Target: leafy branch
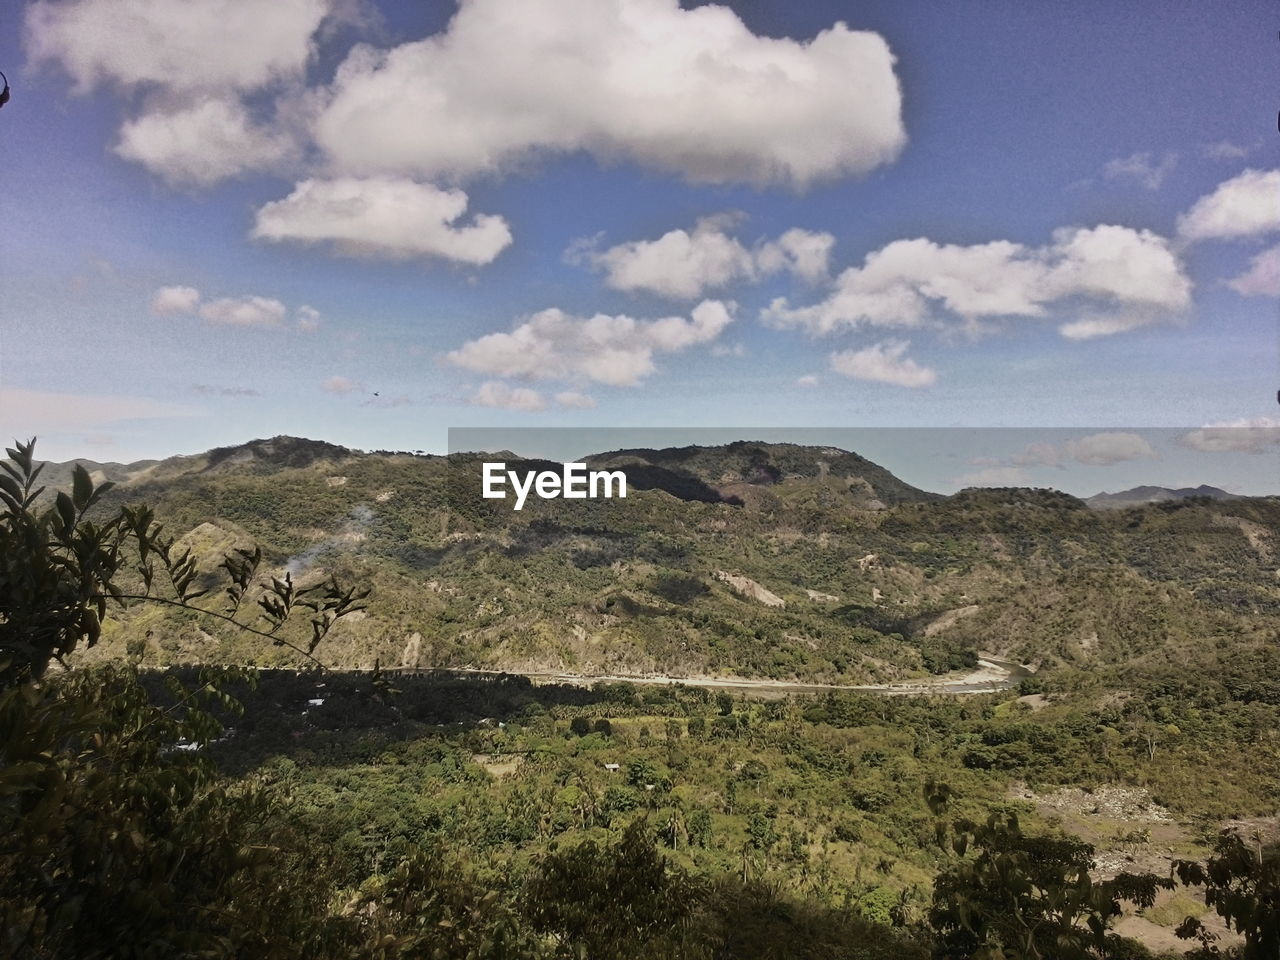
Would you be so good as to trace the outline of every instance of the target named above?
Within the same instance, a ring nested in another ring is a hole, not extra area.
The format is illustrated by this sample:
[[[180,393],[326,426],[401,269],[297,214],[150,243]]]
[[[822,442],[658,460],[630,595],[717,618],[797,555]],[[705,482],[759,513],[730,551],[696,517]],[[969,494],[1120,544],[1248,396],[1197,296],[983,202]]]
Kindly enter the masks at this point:
[[[84,466],[74,466],[70,492],[58,492],[51,506],[41,512],[36,506],[46,488],[36,485],[44,466],[34,461],[35,439],[6,450],[10,461],[0,463],[0,687],[42,676],[52,659],[65,665],[65,658],[82,644],[91,648],[99,639],[108,604],[155,603],[175,607],[218,620],[289,649],[323,669],[324,665],[315,652],[339,619],[364,609],[370,590],[343,586],[335,577],[310,587],[299,587],[287,571],[281,576],[262,573],[262,549],[232,551],[216,569],[226,575],[225,606],[221,611],[200,603],[211,593],[195,556],[167,534],[148,506],[124,507],[98,523],[86,516],[114,484],[95,484]],[[281,632],[299,610],[309,612],[309,638],[296,643]],[[129,591],[118,583],[122,573],[131,570],[141,579],[141,591]],[[247,599],[256,594],[256,618],[242,615]]]

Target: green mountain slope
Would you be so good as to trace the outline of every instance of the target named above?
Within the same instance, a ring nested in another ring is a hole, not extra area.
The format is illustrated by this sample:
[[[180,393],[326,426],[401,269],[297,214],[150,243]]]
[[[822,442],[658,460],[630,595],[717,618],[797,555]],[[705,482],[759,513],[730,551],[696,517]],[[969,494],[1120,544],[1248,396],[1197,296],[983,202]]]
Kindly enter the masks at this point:
[[[616,451],[588,457],[592,466],[624,469],[637,480],[625,501],[531,500],[522,511],[479,496],[480,455],[437,457],[361,452],[312,441],[276,438],[128,470],[106,505],[145,500],[211,571],[227,550],[257,541],[278,570],[309,584],[334,571],[374,586],[369,615],[337,629],[326,654],[336,666],[464,666],[514,670],[688,676],[733,675],[854,683],[893,680],[972,665],[979,650],[1039,664],[1111,665],[1205,647],[1256,646],[1274,638],[1279,605],[1280,499],[1188,499],[1100,512],[1053,490],[970,490],[945,498],[918,490],[855,454],[828,448],[743,443],[720,447]],[[96,654],[113,657],[128,647],[153,664],[204,660],[286,663],[282,650],[188,615],[141,607],[127,614]]]

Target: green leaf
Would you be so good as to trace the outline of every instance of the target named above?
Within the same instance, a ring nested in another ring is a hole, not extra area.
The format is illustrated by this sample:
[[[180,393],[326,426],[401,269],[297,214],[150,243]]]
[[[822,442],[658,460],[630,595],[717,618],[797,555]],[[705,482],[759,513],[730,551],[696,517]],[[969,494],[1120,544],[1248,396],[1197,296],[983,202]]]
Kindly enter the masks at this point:
[[[72,499],[64,492],[58,492],[56,499],[56,508],[63,525],[63,535],[69,537],[74,530],[76,519],[76,510]]]
[[[88,472],[82,464],[76,464],[73,470],[73,486],[72,497],[75,507],[82,511],[88,507],[93,491],[93,484]]]

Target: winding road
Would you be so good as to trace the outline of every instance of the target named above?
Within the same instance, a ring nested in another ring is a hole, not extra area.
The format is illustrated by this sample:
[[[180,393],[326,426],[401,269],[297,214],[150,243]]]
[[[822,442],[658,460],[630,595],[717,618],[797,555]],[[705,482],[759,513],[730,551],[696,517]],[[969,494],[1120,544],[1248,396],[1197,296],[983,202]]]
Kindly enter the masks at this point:
[[[891,696],[950,695],[968,695],[994,692],[1012,687],[1034,672],[1022,665],[992,656],[979,657],[977,669],[968,672],[879,684],[850,685],[733,677],[674,677],[666,675],[592,675],[562,672],[500,671],[458,667],[447,672],[465,675],[510,675],[527,677],[535,683],[588,686],[600,683],[622,682],[640,685],[677,685],[743,692],[762,697],[780,697],[792,694],[819,693],[836,690]]]

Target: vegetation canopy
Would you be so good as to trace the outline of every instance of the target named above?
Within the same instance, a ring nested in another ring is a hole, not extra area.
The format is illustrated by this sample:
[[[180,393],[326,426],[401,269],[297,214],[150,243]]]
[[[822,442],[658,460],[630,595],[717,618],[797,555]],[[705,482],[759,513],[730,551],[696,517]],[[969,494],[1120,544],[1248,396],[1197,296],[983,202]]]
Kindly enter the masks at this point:
[[[1280,670],[1274,651],[1243,630],[1181,655],[1096,661],[1086,670],[1065,658],[1011,689],[962,697],[886,697],[850,690],[763,700],[677,685],[562,685],[503,675],[322,669],[380,611],[368,592],[321,568],[294,575],[283,552],[237,542],[215,563],[185,535],[170,538],[150,507],[120,501],[120,491],[74,464],[62,489],[41,490],[33,443],[14,444],[0,479],[0,953],[26,960],[92,957],[580,958],[1097,960],[1154,956],[1124,924],[1165,916],[1194,956],[1273,960],[1277,949],[1277,850],[1265,829],[1275,798]],[[874,521],[943,548],[959,515],[1016,543],[1021,512],[1086,530],[1079,505],[1017,497],[1013,508],[968,494],[953,505],[909,499]],[[138,628],[161,632],[203,622],[294,658],[285,670],[231,663],[146,665],[157,645],[138,642]],[[693,610],[726,600],[690,561],[640,571],[656,602]],[[858,639],[890,626],[876,602],[836,609]],[[772,490],[788,483],[751,451],[743,466]],[[760,525],[748,494],[740,505],[691,501],[690,509],[732,510]],[[1176,514],[1161,506],[1103,524],[1154,524]],[[290,447],[288,471],[318,469]],[[1155,857],[1153,832],[1178,853]],[[548,516],[518,528],[546,536]],[[902,620],[902,644],[923,635]]]

